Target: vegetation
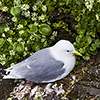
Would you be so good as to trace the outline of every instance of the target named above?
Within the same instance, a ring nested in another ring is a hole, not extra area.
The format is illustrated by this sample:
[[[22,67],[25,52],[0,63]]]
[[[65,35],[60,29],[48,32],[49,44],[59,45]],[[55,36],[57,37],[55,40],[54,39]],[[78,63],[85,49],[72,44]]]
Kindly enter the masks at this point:
[[[76,38],[74,43],[73,44],[78,51],[83,54],[83,59],[88,60],[89,60],[91,55],[96,55],[98,51],[98,48],[100,48],[100,41],[99,37],[100,29],[100,0],[79,0],[81,1],[73,0],[24,0],[5,0],[5,3],[4,0],[0,1],[0,7],[2,11],[11,14],[12,16],[11,20],[13,21],[13,27],[9,27],[7,23],[0,25],[0,62],[2,65],[6,65],[10,66],[22,60],[31,55],[36,51],[48,46],[54,41],[56,36],[57,36],[57,31],[53,30],[60,27],[64,28],[70,34]],[[74,32],[68,28],[68,23],[63,20],[57,19],[56,22],[51,21],[49,20],[53,17],[49,15],[51,14],[51,13],[57,9],[60,16],[61,13],[67,14],[74,15],[76,23],[75,28],[77,32],[77,33]]]

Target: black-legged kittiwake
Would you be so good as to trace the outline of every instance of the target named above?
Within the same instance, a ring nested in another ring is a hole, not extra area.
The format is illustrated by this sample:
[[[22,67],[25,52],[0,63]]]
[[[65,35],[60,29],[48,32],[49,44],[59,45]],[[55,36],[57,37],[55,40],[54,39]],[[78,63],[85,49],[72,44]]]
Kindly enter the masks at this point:
[[[3,79],[24,79],[38,83],[44,83],[53,82],[61,79],[68,75],[73,68],[74,68],[75,64],[75,56],[73,55],[78,55],[83,56],[78,52],[77,52],[71,42],[70,42],[66,40],[61,40],[57,42],[54,46],[48,47],[44,49],[40,50],[36,52],[25,60],[21,61],[21,62],[14,65],[9,68],[5,69],[5,70],[10,73],[8,75],[4,75]]]

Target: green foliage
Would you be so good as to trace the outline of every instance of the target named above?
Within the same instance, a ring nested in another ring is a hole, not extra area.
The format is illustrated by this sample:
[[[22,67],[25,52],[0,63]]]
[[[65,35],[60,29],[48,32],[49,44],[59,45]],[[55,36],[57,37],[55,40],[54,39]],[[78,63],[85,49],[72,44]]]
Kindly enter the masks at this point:
[[[0,24],[0,33],[3,33],[6,27],[8,27],[8,26],[5,22],[4,24]]]
[[[3,38],[0,38],[0,48],[4,45],[5,41]]]
[[[52,30],[49,25],[45,24],[41,24],[40,27],[39,32],[44,35],[49,36],[52,32]]]
[[[13,44],[13,50],[18,52],[19,53],[24,51],[24,43],[20,43],[16,42]]]
[[[28,27],[31,28],[27,31],[32,34],[37,33],[38,29],[36,25],[32,24],[28,25]]]
[[[12,62],[16,63],[21,60],[22,60],[31,55],[36,51],[48,46],[54,41],[56,36],[57,36],[57,32],[53,31],[52,32],[52,27],[57,30],[60,26],[64,29],[75,38],[75,42],[73,44],[78,51],[83,54],[83,59],[88,60],[90,59],[91,55],[96,55],[98,51],[98,48],[100,48],[100,40],[98,34],[100,34],[100,1],[98,0],[79,0],[81,1],[75,0],[32,0],[34,1],[28,0],[7,0],[5,3],[3,0],[1,4],[0,2],[0,6],[3,12],[11,13],[12,17],[11,19],[13,22],[14,27],[10,28],[6,23],[4,24],[0,24],[0,49],[1,47],[0,56],[0,63],[2,64],[9,65],[9,67]],[[59,17],[53,22],[54,21],[49,22],[52,18],[51,13],[56,11],[58,8],[58,15],[63,14],[69,15],[73,15],[76,22],[75,29],[77,32],[77,34],[72,31],[69,28],[69,23],[66,22],[68,21],[64,21],[65,17],[63,20]]]
[[[0,56],[0,63],[4,65],[10,66],[14,64],[12,63],[16,63],[22,60],[31,55],[36,51],[48,46],[54,41],[56,36],[54,33],[56,31],[52,31],[49,20],[49,15],[47,15],[55,9],[54,5],[55,6],[57,2],[56,0],[55,3],[49,0],[45,1],[37,0],[32,1],[30,0],[16,0],[10,1],[12,0],[7,0],[6,2],[2,1],[2,3],[0,3],[3,6],[0,6],[3,12],[6,12],[11,14],[12,16],[11,21],[12,19],[14,27],[7,27],[9,26],[5,23],[0,25],[0,49],[1,47]]]
[[[73,2],[74,3],[74,7],[71,9],[75,9],[76,10],[72,10],[72,15],[73,13],[75,17],[76,16],[75,18],[77,22],[77,25],[75,27],[77,31],[78,35],[76,35],[76,43],[75,41],[74,45],[77,49],[78,50],[83,54],[83,59],[88,60],[89,60],[91,55],[96,55],[98,51],[98,48],[100,48],[100,42],[98,34],[100,34],[99,31],[98,25],[100,24],[99,14],[98,11],[100,8],[100,2],[98,1],[91,0],[90,2],[90,0],[87,0],[83,2],[82,0],[81,3]],[[71,5],[72,8],[72,4],[70,3],[68,4]],[[76,5],[77,4],[79,5]]]
[[[21,11],[19,7],[12,7],[10,11],[11,14],[15,17],[19,17],[21,13]]]

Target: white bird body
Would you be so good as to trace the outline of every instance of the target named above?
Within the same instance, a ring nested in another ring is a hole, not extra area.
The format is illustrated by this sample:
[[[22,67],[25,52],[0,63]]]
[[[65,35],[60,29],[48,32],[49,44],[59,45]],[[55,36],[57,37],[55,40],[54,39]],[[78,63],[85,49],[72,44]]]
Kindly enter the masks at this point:
[[[74,55],[76,52],[73,45],[68,41],[66,40],[61,40],[57,42],[54,46],[40,50],[35,53],[31,56],[25,60],[5,70],[8,71],[6,72],[10,71],[9,75],[6,76],[6,75],[2,78],[6,79],[10,78],[15,79],[25,78],[27,80],[32,81],[38,83],[42,83],[53,82],[61,79],[68,75],[73,68],[74,68],[75,64],[75,57]],[[78,53],[76,54],[82,56],[80,55],[82,54]]]

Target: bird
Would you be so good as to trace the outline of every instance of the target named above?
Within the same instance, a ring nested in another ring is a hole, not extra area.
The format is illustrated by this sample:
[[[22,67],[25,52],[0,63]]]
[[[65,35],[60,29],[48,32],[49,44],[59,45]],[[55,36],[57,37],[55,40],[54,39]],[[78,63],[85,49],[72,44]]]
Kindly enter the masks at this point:
[[[31,81],[37,83],[45,83],[54,82],[60,80],[68,75],[74,67],[75,65],[75,55],[83,56],[82,55],[82,54],[76,51],[73,45],[70,41],[66,40],[59,40],[56,44],[50,47],[47,47],[36,52],[32,55],[24,60],[4,70],[8,73],[2,77],[4,78],[2,79],[26,79],[27,81]]]

